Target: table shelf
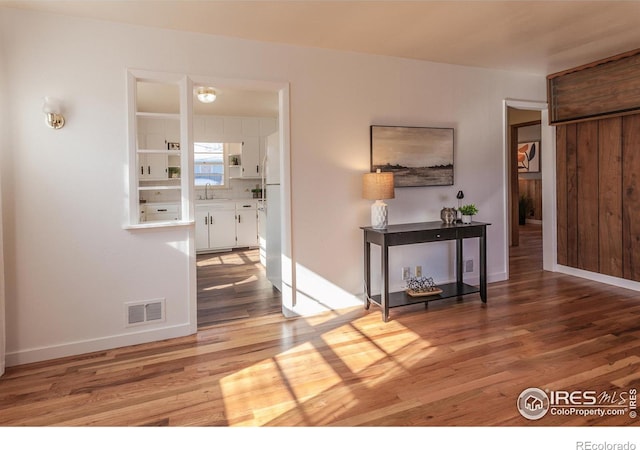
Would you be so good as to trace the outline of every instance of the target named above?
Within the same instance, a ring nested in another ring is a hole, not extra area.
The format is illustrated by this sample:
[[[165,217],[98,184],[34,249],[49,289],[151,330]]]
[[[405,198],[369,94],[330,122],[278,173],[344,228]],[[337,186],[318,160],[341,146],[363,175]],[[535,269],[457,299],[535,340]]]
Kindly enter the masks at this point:
[[[389,308],[399,307],[445,299],[459,297],[480,292],[481,288],[464,283],[459,283],[454,282],[436,286],[444,292],[435,295],[419,297],[415,297],[408,295],[405,291],[393,292],[389,292]],[[374,295],[369,299],[371,301],[381,307],[381,295]]]

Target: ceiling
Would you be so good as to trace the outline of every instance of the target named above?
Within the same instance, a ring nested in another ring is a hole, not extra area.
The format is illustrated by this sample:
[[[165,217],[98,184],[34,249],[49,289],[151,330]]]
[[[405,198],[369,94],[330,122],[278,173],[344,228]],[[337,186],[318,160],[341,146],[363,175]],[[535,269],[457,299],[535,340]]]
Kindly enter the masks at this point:
[[[400,1],[292,1],[146,0],[86,0],[82,1],[30,0],[0,0],[0,5],[117,22],[311,47],[351,51],[454,64],[547,75],[640,47],[640,1]]]
[[[216,100],[212,103],[202,103],[194,99],[193,104],[193,114],[201,115],[251,116],[256,117],[278,117],[279,109],[278,92],[244,90],[227,88],[221,89],[214,87],[216,91]],[[179,90],[177,85],[145,82],[138,82],[137,89],[137,107],[140,112],[156,112],[179,113],[180,104],[179,97]]]

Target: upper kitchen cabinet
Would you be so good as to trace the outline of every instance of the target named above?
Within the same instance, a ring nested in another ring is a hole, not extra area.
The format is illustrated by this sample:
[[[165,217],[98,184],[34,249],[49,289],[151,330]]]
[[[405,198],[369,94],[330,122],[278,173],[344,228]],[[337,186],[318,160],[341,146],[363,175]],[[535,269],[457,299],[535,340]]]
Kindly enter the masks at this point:
[[[228,161],[229,175],[231,179],[241,178],[252,179],[257,179],[261,177],[266,137],[278,129],[277,118],[265,117],[218,116],[195,115],[194,120],[194,142],[224,143],[227,149],[225,155]]]
[[[261,172],[261,166],[259,137],[245,137],[243,141],[242,150],[242,159],[241,163],[242,169],[242,178],[260,178]]]

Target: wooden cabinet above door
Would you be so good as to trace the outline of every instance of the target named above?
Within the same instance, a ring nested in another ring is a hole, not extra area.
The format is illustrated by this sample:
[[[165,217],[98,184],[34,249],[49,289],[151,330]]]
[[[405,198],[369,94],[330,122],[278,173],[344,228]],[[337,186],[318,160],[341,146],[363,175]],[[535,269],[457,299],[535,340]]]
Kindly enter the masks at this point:
[[[640,48],[632,51],[548,76],[547,80],[548,88],[548,99],[550,111],[550,124],[554,125],[629,114],[640,111],[640,78],[638,74],[640,70]]]

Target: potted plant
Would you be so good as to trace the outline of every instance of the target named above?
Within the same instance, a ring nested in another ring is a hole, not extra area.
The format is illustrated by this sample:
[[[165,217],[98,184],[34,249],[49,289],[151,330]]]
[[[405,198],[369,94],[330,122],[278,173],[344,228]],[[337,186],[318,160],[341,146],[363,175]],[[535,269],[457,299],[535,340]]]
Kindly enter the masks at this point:
[[[459,210],[461,212],[462,216],[462,223],[467,223],[465,224],[471,223],[472,219],[472,216],[477,214],[479,211],[477,207],[473,204],[468,204],[460,207]]]

